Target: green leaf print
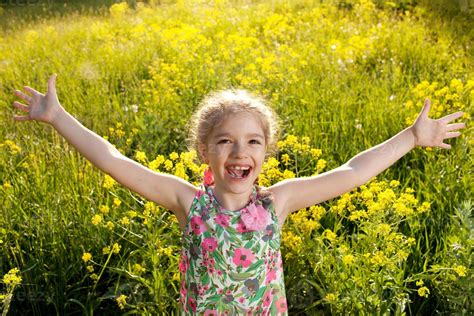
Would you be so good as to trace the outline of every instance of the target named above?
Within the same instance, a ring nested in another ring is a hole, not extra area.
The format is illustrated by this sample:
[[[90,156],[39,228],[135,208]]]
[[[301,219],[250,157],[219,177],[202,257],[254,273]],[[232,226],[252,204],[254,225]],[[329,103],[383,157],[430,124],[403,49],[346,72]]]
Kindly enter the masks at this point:
[[[262,298],[264,294],[267,289],[267,287],[266,286],[262,286],[256,293],[254,297],[253,298],[249,300],[250,304],[254,303],[258,301],[262,301]]]
[[[239,273],[231,272],[230,271],[229,276],[232,281],[243,281],[253,276],[255,274],[252,272],[243,272]]]
[[[213,257],[216,263],[221,267],[226,266],[226,264],[225,260],[220,252],[216,251],[214,252],[213,253]]]
[[[257,269],[261,267],[264,262],[264,259],[259,259],[261,260],[258,260],[251,264],[248,268],[249,271],[255,271]],[[252,272],[254,273],[256,272]]]

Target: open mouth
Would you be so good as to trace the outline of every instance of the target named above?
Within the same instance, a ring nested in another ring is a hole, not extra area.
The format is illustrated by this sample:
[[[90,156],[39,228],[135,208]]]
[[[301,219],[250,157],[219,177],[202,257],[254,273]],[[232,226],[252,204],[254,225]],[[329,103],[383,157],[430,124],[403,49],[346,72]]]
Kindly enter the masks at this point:
[[[252,168],[250,167],[243,167],[239,169],[237,169],[233,167],[227,167],[226,170],[229,175],[233,178],[238,179],[243,179],[247,178],[250,173]]]

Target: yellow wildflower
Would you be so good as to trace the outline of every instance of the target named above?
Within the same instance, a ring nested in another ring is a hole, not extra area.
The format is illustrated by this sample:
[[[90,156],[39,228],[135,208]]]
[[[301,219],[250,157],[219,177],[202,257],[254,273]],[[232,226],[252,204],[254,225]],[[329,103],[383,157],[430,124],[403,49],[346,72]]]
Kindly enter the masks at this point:
[[[103,246],[102,252],[105,256],[106,255],[110,254],[110,247],[108,246],[104,247]]]
[[[102,219],[102,215],[98,214],[97,214],[93,216],[91,221],[93,225],[97,225],[101,222],[103,218]]]
[[[116,254],[118,254],[120,251],[121,247],[118,243],[114,243],[112,247],[112,252]]]
[[[432,203],[427,202],[423,202],[421,206],[419,207],[418,208],[418,212],[423,213],[429,211],[431,204]]]
[[[11,188],[12,187],[10,182],[4,182],[3,185],[3,189],[6,190]]]
[[[105,215],[107,215],[109,212],[109,207],[106,205],[101,205],[99,208],[100,212]]]
[[[127,2],[122,2],[120,3],[116,3],[112,5],[109,9],[109,11],[112,17],[116,17],[117,18],[123,16],[129,9]]]
[[[98,275],[94,273],[93,272],[90,276],[91,279],[95,281],[97,281],[99,277],[98,276]]]
[[[107,189],[109,189],[115,184],[115,180],[110,176],[106,174],[104,178],[103,187]]]
[[[342,258],[343,263],[348,266],[353,264],[354,260],[354,256],[349,254],[348,255],[344,255]]]
[[[164,166],[167,171],[170,171],[173,167],[173,162],[170,160],[168,159],[164,162]]]
[[[105,226],[107,229],[112,230],[113,230],[115,226],[113,222],[109,221],[108,220]]]
[[[322,159],[319,159],[317,163],[316,168],[318,171],[318,172],[324,169],[325,168],[327,163],[326,160]]]
[[[120,199],[116,198],[114,198],[113,203],[116,207],[119,207],[121,204],[122,203]]]
[[[137,151],[135,155],[135,157],[139,162],[144,163],[146,162],[147,158],[145,152],[141,151]]]
[[[124,216],[120,221],[121,224],[124,225],[129,225],[130,223],[130,221],[128,217]]]
[[[370,260],[371,263],[377,265],[383,265],[386,263],[387,259],[383,252],[381,251],[377,251],[372,257]]]
[[[86,252],[84,254],[83,252],[82,260],[86,263],[92,259],[92,255],[90,253]]]
[[[132,219],[138,216],[138,213],[135,211],[132,210],[128,212],[128,216]]]
[[[146,271],[146,269],[142,266],[139,264],[137,263],[133,265],[133,270],[132,268],[133,273],[139,275]]]
[[[384,223],[377,225],[376,231],[379,235],[383,236],[387,236],[391,231],[391,226],[388,224]]]
[[[420,280],[416,282],[416,286],[419,286],[420,287],[424,285],[424,284],[423,280]]]
[[[87,268],[87,269],[90,273],[94,272],[94,267],[92,265],[88,265]]]
[[[122,294],[123,295],[118,296],[116,300],[118,305],[120,309],[124,309],[126,305],[126,302],[127,296]]]
[[[172,152],[169,156],[172,161],[173,161],[179,158],[179,156],[176,152]]]
[[[461,265],[457,266],[457,264],[454,268],[455,272],[461,277],[462,277],[466,276],[467,268],[465,266]]]
[[[332,302],[336,300],[337,298],[337,294],[332,293],[328,293],[325,297],[324,299],[329,302]]]
[[[281,157],[281,161],[286,165],[288,165],[290,161],[290,156],[287,154],[283,154]]]
[[[311,150],[310,148],[310,152],[312,156],[314,159],[318,159],[321,156],[322,152],[320,149],[316,149],[312,148]]]
[[[19,269],[17,268],[12,268],[14,269],[10,269],[8,273],[4,275],[3,280],[3,282],[7,285],[11,284],[14,285],[20,284],[22,280],[22,277],[17,275],[19,273]]]
[[[422,287],[418,289],[418,292],[419,296],[424,297],[428,297],[428,296],[430,293],[429,289],[426,287]]]
[[[329,229],[326,229],[323,233],[322,235],[324,239],[326,239],[330,241],[331,242],[335,241],[337,237],[337,235]]]

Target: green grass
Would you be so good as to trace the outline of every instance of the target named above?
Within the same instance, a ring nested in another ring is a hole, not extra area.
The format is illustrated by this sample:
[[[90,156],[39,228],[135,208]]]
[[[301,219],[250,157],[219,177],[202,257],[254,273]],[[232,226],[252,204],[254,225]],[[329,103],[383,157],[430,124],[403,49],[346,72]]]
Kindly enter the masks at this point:
[[[137,151],[144,151],[151,161],[158,155],[186,151],[185,140],[188,120],[202,97],[214,89],[235,86],[261,93],[269,99],[283,121],[283,133],[310,137],[312,146],[321,149],[329,170],[345,162],[358,153],[391,137],[407,126],[407,121],[419,112],[425,95],[447,105],[436,118],[460,110],[472,114],[473,90],[467,83],[473,80],[473,20],[469,12],[463,12],[451,1],[394,1],[393,7],[378,0],[375,6],[358,6],[355,1],[337,1],[327,2],[298,0],[294,1],[204,1],[183,4],[164,1],[146,5],[146,10],[129,1],[131,9],[114,17],[108,9],[115,1],[59,2],[24,7],[6,6],[0,13],[0,95],[1,123],[0,172],[4,186],[0,191],[2,207],[0,222],[0,275],[6,274],[13,267],[19,267],[23,281],[17,288],[10,309],[12,314],[114,314],[121,312],[114,299],[120,294],[127,293],[129,305],[123,310],[146,314],[176,310],[180,282],[173,278],[178,271],[180,233],[172,213],[159,209],[147,216],[143,214],[145,200],[121,187],[103,188],[104,175],[88,163],[49,126],[35,122],[13,122],[13,90],[27,85],[44,92],[51,73],[58,73],[57,86],[60,103],[87,127],[105,136],[127,156],[133,157]],[[399,180],[401,188],[414,187],[416,198],[433,203],[429,216],[400,229],[406,236],[412,228],[417,241],[402,271],[404,279],[427,271],[434,264],[468,266],[468,275],[455,280],[448,274],[432,272],[429,298],[418,297],[413,282],[404,284],[415,291],[405,291],[410,299],[406,312],[412,314],[434,312],[472,311],[472,297],[466,295],[472,287],[470,226],[472,181],[472,129],[468,126],[461,137],[446,141],[454,147],[450,150],[413,150],[380,175],[380,179]],[[344,303],[342,299],[333,305],[315,298],[302,304],[289,296],[290,312],[299,313],[314,304],[306,313],[337,312]],[[284,269],[288,292],[297,292],[302,285],[292,283],[302,274],[311,275],[311,266],[290,269],[289,263]],[[101,205],[110,205],[111,211],[105,218],[116,224],[112,230],[90,223]],[[461,80],[464,88],[451,102],[434,94],[446,85],[453,95],[456,89],[449,86],[454,78]],[[96,274],[104,273],[96,285],[81,259],[84,252],[92,252]],[[414,89],[424,80],[439,83],[437,88],[421,97]],[[321,219],[320,234],[339,220],[347,226],[351,223],[329,216]],[[131,209],[140,214],[129,227],[118,223]],[[122,247],[120,253],[109,258],[101,250],[118,242]],[[315,277],[310,281],[330,292],[328,282],[335,274],[322,280]],[[144,275],[129,275],[135,262],[146,267]],[[316,255],[332,260],[334,253],[317,247]],[[108,129],[120,122],[125,135],[121,137]],[[452,243],[462,244],[462,255],[453,253]],[[17,154],[4,140],[10,140],[22,148]],[[122,201],[121,206],[113,207],[114,196]],[[322,204],[327,208],[337,203],[335,199]],[[172,254],[166,255],[165,248],[171,246]],[[415,104],[412,108],[405,106],[409,100]],[[454,216],[461,211],[464,221]]]

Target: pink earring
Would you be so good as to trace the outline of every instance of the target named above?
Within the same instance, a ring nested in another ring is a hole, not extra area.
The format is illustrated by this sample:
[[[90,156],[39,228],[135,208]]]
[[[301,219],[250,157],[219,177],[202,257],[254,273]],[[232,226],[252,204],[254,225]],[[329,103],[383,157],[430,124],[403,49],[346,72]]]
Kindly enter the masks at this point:
[[[214,179],[212,171],[210,167],[208,167],[204,172],[204,183],[206,186],[210,186],[210,185],[214,184]]]

